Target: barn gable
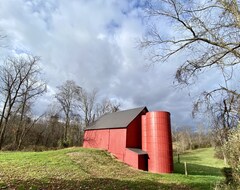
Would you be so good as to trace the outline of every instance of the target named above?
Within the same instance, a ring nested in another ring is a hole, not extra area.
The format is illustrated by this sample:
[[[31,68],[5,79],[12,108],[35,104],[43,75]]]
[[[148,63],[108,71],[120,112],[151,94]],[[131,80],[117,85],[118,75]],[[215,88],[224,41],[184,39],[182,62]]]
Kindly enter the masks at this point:
[[[142,107],[138,108],[132,109],[106,114],[101,117],[95,122],[90,126],[85,129],[86,130],[90,130],[105,129],[124,128],[128,127],[131,122],[142,112],[144,112],[144,114],[148,111],[146,107]]]

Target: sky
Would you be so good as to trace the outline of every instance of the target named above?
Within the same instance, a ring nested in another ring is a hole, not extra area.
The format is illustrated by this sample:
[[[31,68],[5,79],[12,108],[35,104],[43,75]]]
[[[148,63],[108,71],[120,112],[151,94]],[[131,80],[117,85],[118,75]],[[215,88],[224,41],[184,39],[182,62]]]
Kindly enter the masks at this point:
[[[197,94],[203,89],[210,84],[214,84],[215,78],[209,76],[204,80],[190,90],[187,88],[177,88],[174,84],[174,75],[177,68],[179,66],[178,61],[179,57],[174,58],[171,62],[152,65],[147,59],[147,54],[138,47],[138,42],[144,35],[147,27],[143,11],[144,1],[128,0],[52,0],[0,0],[0,33],[7,36],[1,43],[3,44],[0,53],[0,59],[2,60],[9,55],[19,55],[27,53],[41,57],[41,66],[43,70],[43,75],[48,85],[48,89],[47,94],[40,98],[36,104],[35,109],[39,112],[44,112],[48,105],[52,103],[56,87],[62,84],[67,80],[73,80],[80,86],[90,91],[94,89],[98,89],[98,98],[108,97],[121,103],[121,109],[129,109],[137,107],[146,106],[151,111],[162,110],[171,112],[172,123],[179,126],[188,125],[195,125],[201,121],[191,119],[192,104]],[[162,21],[163,31],[167,33],[171,32],[166,22]]]

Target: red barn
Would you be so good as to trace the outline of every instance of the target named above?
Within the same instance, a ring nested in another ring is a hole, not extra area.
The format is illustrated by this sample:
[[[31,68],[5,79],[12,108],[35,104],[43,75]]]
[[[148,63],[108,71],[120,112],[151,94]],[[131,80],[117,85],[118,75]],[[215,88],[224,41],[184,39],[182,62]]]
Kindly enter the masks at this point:
[[[106,150],[112,153],[120,160],[135,168],[158,173],[171,173],[173,170],[172,147],[170,121],[170,112],[149,112],[146,107],[133,109],[107,114],[101,117],[92,125],[85,129],[83,147],[90,148],[98,148]]]

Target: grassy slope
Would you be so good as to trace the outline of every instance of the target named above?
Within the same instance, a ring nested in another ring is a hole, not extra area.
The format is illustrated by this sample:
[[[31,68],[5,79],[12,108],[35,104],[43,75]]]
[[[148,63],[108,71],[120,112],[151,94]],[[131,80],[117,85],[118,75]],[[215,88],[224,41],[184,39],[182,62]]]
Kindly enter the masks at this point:
[[[213,149],[201,149],[181,156],[181,162],[187,161],[189,176],[184,176],[183,164],[175,164],[175,174],[166,175],[154,174],[133,169],[111,157],[107,152],[93,149],[72,148],[54,151],[38,152],[0,152],[0,188],[33,189],[120,189],[205,189],[212,189],[215,183],[223,178],[220,172],[220,168],[223,167],[222,161],[213,158]]]

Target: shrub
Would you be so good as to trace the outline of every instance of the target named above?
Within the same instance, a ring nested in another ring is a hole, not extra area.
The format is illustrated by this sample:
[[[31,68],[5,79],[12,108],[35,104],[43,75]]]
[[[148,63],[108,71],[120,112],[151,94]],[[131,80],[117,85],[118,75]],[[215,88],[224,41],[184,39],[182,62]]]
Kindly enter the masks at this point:
[[[240,128],[238,127],[237,129],[233,130],[229,136],[229,137],[228,141],[224,144],[224,147],[223,147],[226,153],[228,163],[231,167],[232,169],[232,175],[234,183],[240,185]]]
[[[232,168],[226,167],[225,166],[222,170],[222,172],[225,177],[225,183],[228,184],[232,184],[234,181],[233,177],[233,173]]]
[[[220,147],[216,147],[214,155],[214,157],[220,159],[224,160],[223,153]]]
[[[11,144],[6,145],[1,149],[4,151],[13,151],[17,150],[17,146],[13,143]]]
[[[60,140],[58,143],[58,147],[61,148],[66,148],[70,146],[70,141],[68,140]]]

